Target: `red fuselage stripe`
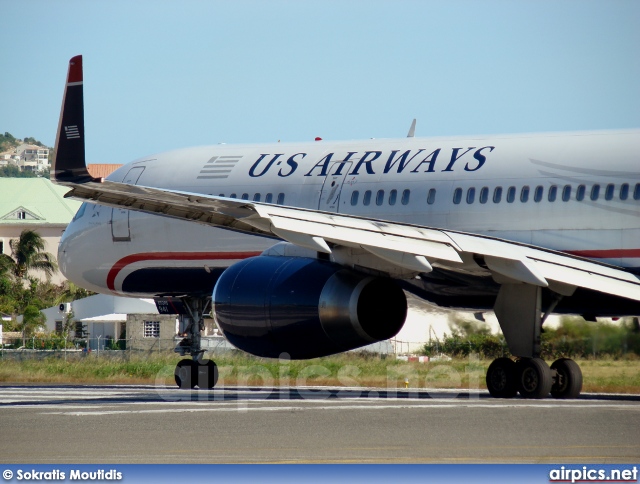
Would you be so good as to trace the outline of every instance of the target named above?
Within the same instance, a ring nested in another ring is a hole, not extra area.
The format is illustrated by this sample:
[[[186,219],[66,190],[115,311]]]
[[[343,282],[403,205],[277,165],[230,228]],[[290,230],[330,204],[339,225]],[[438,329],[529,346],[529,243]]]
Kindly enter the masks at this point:
[[[239,260],[260,255],[262,252],[188,252],[184,253],[176,252],[155,252],[153,253],[142,253],[129,255],[116,262],[110,270],[107,276],[107,287],[114,292],[115,288],[115,280],[120,271],[127,266],[137,262],[146,261],[172,260],[176,261],[211,260]],[[592,250],[566,251],[566,253],[582,257],[598,259],[623,258],[640,258],[640,249],[613,249],[611,250]]]
[[[624,258],[640,258],[640,249],[613,249],[609,250],[588,250],[568,251],[564,251],[569,254],[587,258],[601,259]]]
[[[127,266],[137,262],[146,261],[172,260],[173,261],[189,261],[200,260],[204,261],[211,260],[239,260],[260,255],[262,252],[187,252],[183,253],[177,252],[156,252],[152,253],[142,253],[129,255],[116,262],[110,270],[107,276],[107,286],[110,290],[115,291],[115,280],[120,271]]]

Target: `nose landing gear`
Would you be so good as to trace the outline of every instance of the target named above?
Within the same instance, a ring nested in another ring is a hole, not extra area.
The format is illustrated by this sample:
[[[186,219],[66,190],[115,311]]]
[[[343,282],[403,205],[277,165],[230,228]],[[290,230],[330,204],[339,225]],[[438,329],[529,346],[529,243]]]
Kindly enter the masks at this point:
[[[191,359],[183,359],[178,362],[174,372],[175,384],[182,389],[192,389],[197,386],[201,389],[211,389],[217,384],[219,374],[217,366],[214,361],[202,359],[205,351],[201,347],[201,333],[204,329],[203,313],[207,312],[207,307],[210,302],[210,298],[181,298],[180,309],[185,308],[179,315],[180,327],[184,328],[185,337],[174,350],[182,356],[191,355]],[[173,300],[172,308],[176,306]]]
[[[216,364],[211,360],[197,360],[183,359],[178,362],[174,374],[176,385],[182,389],[192,389],[197,386],[202,389],[210,389],[214,387],[218,379],[218,369]]]

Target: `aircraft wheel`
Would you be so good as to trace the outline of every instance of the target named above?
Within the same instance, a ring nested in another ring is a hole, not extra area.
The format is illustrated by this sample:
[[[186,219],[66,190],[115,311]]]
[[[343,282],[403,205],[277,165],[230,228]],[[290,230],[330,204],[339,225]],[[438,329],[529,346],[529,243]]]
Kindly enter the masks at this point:
[[[525,398],[533,398],[537,399],[544,398],[550,393],[553,382],[550,368],[545,361],[539,358],[522,358],[517,364],[518,385],[521,396]]]
[[[557,359],[551,366],[551,370],[556,370],[556,377],[551,389],[551,393],[554,398],[563,399],[573,399],[578,397],[582,388],[583,379],[581,370],[578,364],[573,360],[566,358]]]
[[[517,388],[515,374],[515,369],[516,365],[514,361],[506,357],[502,357],[494,360],[490,365],[487,371],[486,378],[486,382],[488,390],[492,397],[499,398],[512,398],[516,396],[517,392]]]
[[[193,360],[189,359],[181,359],[178,363],[175,369],[174,375],[176,383],[180,389],[190,389],[194,388],[197,382],[197,372],[195,371],[194,364]]]
[[[214,387],[218,380],[218,370],[217,366],[214,361],[210,360],[206,360],[206,364],[204,361],[197,364],[197,385],[202,389],[210,389]]]

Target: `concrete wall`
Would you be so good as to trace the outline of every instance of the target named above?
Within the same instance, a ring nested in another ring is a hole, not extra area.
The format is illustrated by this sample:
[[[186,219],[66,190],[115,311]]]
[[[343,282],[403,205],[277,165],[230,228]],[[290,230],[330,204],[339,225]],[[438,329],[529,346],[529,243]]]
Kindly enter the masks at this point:
[[[127,316],[126,333],[128,341],[127,348],[133,350],[172,350],[175,346],[174,338],[176,334],[176,315],[144,314],[131,314]],[[145,321],[159,321],[159,338],[147,337],[144,336]]]

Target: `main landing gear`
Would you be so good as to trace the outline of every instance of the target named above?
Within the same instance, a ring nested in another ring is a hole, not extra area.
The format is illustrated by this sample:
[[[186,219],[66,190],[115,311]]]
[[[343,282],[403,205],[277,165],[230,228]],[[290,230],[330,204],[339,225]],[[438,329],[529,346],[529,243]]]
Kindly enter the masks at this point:
[[[579,396],[582,386],[582,374],[580,368],[573,360],[565,358],[558,359],[549,367],[545,361],[539,358],[521,358],[516,361],[503,357],[493,361],[487,370],[486,383],[490,394],[497,398],[514,398],[518,392],[524,398],[538,399],[547,397],[550,393],[554,398],[563,399],[573,399]]]
[[[576,288],[557,284],[550,288],[555,296],[543,315],[541,308],[541,287],[528,284],[520,284],[502,283],[494,308],[497,317],[511,353],[516,356],[516,361],[504,357],[493,360],[487,371],[486,382],[490,395],[499,398],[514,398],[518,392],[522,397],[537,399],[544,398],[551,394],[554,398],[565,399],[577,398],[582,388],[582,374],[580,368],[573,360],[565,358],[558,359],[549,367],[545,361],[540,358],[540,337],[542,325],[547,316],[551,313],[562,297],[572,295]]]
[[[218,368],[212,360],[203,360],[204,351],[201,347],[201,333],[204,329],[204,322],[202,316],[210,303],[210,299],[192,298],[184,298],[182,302],[187,314],[179,314],[180,328],[184,328],[185,337],[174,350],[182,356],[190,354],[192,359],[183,359],[178,362],[174,373],[176,385],[182,389],[192,389],[197,386],[201,389],[212,389],[218,381]]]

